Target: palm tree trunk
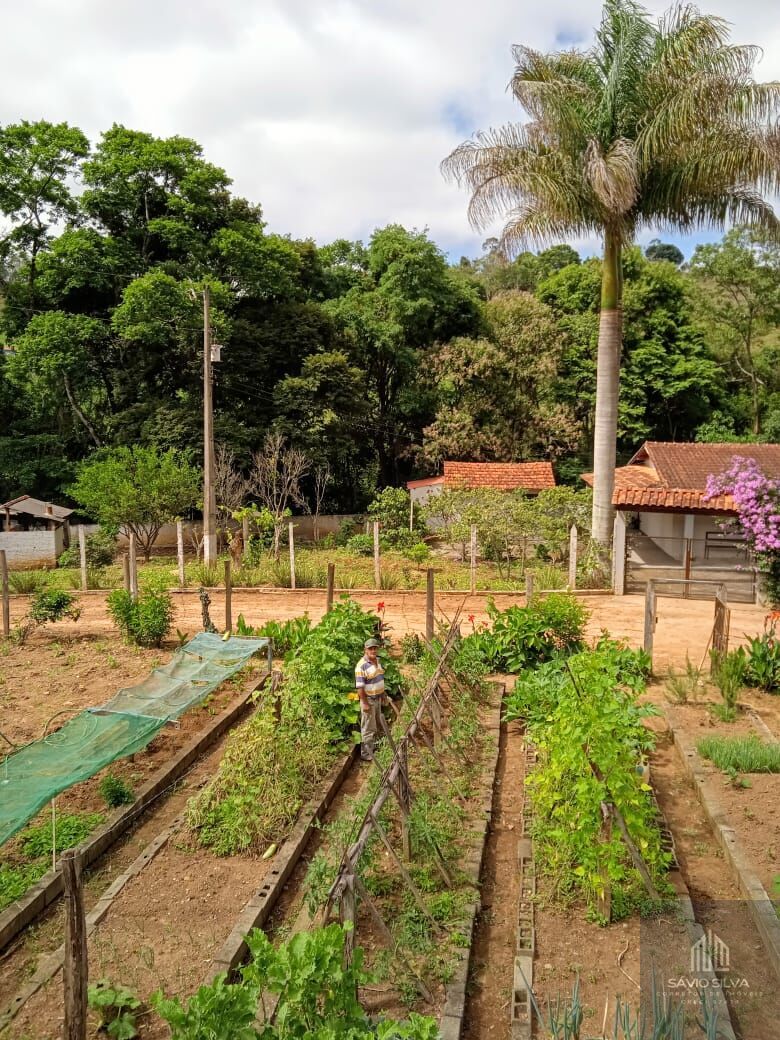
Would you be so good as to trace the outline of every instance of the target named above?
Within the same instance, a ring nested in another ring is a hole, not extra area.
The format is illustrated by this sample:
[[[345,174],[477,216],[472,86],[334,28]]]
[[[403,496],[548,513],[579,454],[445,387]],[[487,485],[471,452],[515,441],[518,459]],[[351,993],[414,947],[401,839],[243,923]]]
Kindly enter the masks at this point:
[[[592,537],[605,547],[611,544],[614,514],[612,503],[615,466],[620,362],[622,341],[622,268],[621,247],[618,235],[608,230],[605,235],[600,318],[597,360],[597,377],[594,434],[594,488],[592,518]]]

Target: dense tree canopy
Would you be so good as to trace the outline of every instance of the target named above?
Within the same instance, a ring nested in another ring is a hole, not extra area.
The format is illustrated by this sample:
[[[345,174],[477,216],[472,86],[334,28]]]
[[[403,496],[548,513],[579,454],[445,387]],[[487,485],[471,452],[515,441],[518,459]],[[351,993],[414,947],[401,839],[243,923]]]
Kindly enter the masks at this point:
[[[39,122],[0,128],[0,344],[0,501],[25,492],[48,499],[72,500],[79,465],[95,453],[140,446],[198,466],[202,451],[202,287],[210,285],[214,336],[225,348],[215,371],[215,432],[246,473],[269,432],[280,433],[316,467],[330,467],[324,509],[364,509],[376,487],[434,471],[442,459],[553,458],[560,478],[574,480],[591,462],[601,260],[583,258],[565,242],[508,260],[496,241],[486,241],[482,257],[451,264],[426,233],[394,225],[376,230],[366,243],[343,240],[320,246],[269,232],[259,206],[232,195],[228,174],[208,162],[194,140],[164,139],[114,126],[92,147],[78,128]],[[617,452],[625,460],[645,437],[723,439],[780,436],[780,262],[772,242],[736,229],[720,243],[698,248],[688,268],[666,251],[625,252],[625,335]],[[314,486],[311,474],[302,489],[313,503]]]

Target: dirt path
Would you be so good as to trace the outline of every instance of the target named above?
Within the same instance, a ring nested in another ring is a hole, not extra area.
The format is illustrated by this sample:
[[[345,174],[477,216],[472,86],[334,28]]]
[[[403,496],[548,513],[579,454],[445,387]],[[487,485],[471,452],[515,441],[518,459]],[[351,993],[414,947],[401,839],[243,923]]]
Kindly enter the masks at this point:
[[[661,597],[658,601],[658,623],[655,635],[655,665],[659,672],[671,665],[684,666],[687,654],[697,665],[705,652],[713,621],[713,602],[703,600],[685,600]],[[308,612],[314,621],[320,620],[325,608],[325,591],[320,589],[294,591],[284,590],[253,589],[234,591],[232,607],[233,619],[243,613],[248,623],[259,625],[270,619],[284,620]],[[637,595],[618,597],[607,594],[586,594],[580,598],[590,614],[587,630],[588,639],[597,638],[602,629],[608,629],[614,637],[626,639],[632,647],[642,645],[644,598]],[[380,591],[374,592],[349,592],[350,596],[367,609],[374,610],[383,602],[391,636],[396,640],[409,631],[422,632],[425,627],[425,593]],[[105,593],[90,593],[79,596],[83,611],[77,626],[70,622],[60,622],[33,636],[29,646],[43,646],[74,635],[104,638],[114,631],[105,611]],[[436,613],[443,618],[452,616],[458,607],[462,609],[464,634],[469,631],[471,624],[488,620],[486,594],[471,596],[462,593],[436,592]],[[763,628],[765,608],[747,604],[735,604],[732,608],[731,627],[732,645],[737,645],[745,636],[759,633]],[[191,635],[201,629],[201,613],[197,592],[174,593],[175,627]],[[217,627],[224,622],[224,595],[215,589],[212,595],[211,615]],[[492,597],[500,609],[524,601],[524,595],[500,593]],[[26,597],[13,596],[11,600],[12,619],[21,616],[27,605]],[[4,663],[0,658],[0,679]]]
[[[740,1040],[772,1040],[777,1037],[778,1003],[775,975],[766,959],[762,941],[753,924],[697,798],[686,778],[670,735],[667,729],[659,735],[656,750],[651,758],[651,775],[660,805],[675,840],[681,874],[687,884],[697,919],[706,930],[710,929],[728,944],[731,986],[723,986],[735,1030]]]
[[[482,883],[482,905],[473,945],[463,1037],[467,1040],[481,1040],[488,1037],[498,1040],[508,1040],[510,1033],[510,1005],[512,993],[516,927],[515,918],[519,894],[519,877],[517,867],[517,844],[521,834],[524,768],[524,740],[519,724],[502,725],[493,801],[493,815],[485,855]]]

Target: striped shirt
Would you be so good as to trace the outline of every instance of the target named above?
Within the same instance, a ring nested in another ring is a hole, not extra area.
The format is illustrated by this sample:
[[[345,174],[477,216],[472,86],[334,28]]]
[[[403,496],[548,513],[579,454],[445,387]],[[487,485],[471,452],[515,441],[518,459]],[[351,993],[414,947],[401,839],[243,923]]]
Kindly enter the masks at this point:
[[[370,697],[375,697],[383,695],[385,690],[384,675],[384,670],[380,662],[372,663],[365,655],[358,663],[355,669],[355,682],[358,692],[363,693]]]

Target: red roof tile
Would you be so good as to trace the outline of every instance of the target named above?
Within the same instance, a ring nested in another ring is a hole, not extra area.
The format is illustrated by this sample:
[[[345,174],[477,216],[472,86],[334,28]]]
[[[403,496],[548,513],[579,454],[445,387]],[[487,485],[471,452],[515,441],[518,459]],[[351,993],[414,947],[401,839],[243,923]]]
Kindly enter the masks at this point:
[[[630,461],[630,465],[647,461],[656,469],[660,483],[667,487],[706,490],[707,476],[720,474],[729,468],[735,456],[754,459],[768,477],[780,478],[780,444],[717,444],[647,441]]]
[[[546,461],[518,463],[477,463],[444,461],[444,483],[446,487],[489,488],[499,490],[508,490],[523,489],[529,491],[538,491],[555,487],[556,483],[551,463]]]

